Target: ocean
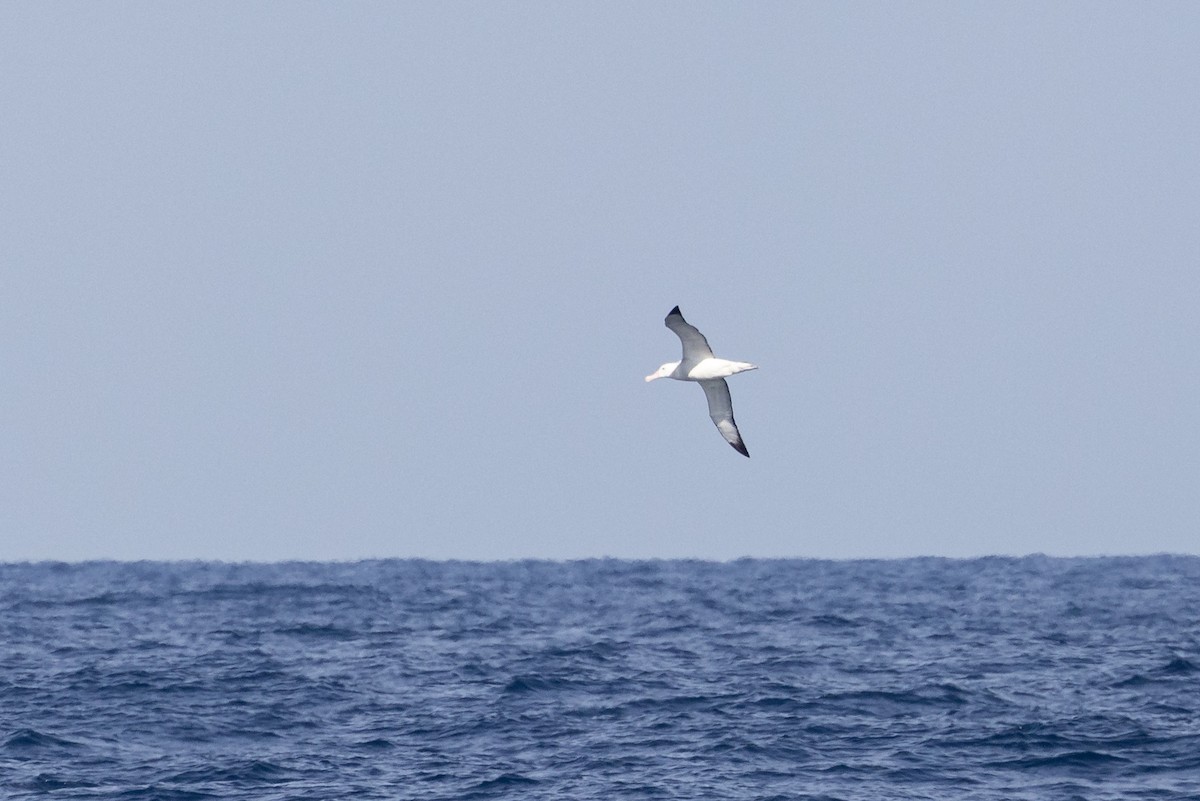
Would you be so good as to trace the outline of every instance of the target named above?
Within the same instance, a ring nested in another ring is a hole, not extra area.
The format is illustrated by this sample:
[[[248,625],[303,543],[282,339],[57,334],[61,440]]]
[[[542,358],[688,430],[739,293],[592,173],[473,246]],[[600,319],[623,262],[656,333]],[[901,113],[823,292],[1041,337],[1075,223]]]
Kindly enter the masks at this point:
[[[114,799],[790,799],[876,801],[884,799],[1199,799],[1200,783],[1200,557],[1164,556],[1122,558],[1016,558],[880,560],[595,561],[482,563],[387,560],[346,563],[42,563],[0,564],[0,799]]]

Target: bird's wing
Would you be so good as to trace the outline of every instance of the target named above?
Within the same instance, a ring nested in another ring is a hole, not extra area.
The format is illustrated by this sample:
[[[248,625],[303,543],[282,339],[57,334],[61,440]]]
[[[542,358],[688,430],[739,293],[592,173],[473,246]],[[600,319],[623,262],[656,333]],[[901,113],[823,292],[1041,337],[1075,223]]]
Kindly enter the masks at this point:
[[[682,363],[686,365],[693,365],[707,358],[713,358],[713,353],[705,338],[696,328],[685,321],[677,305],[665,318],[665,325],[681,339],[683,347],[682,358]]]
[[[710,416],[723,437],[732,447],[745,456],[749,457],[748,451],[741,437],[734,419],[731,398],[727,384],[724,379],[712,379],[699,381],[706,394]]]

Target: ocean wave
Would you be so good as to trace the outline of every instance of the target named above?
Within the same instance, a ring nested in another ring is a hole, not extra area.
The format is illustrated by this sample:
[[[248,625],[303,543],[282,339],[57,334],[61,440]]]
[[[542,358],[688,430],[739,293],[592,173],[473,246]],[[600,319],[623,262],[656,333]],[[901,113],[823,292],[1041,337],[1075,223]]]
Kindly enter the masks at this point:
[[[123,563],[0,565],[0,696],[8,729],[0,734],[0,796],[7,798],[288,799],[596,799],[651,798],[792,799],[1085,798],[1096,801],[1146,797],[1169,801],[1200,798],[1200,643],[1191,632],[1200,597],[1200,559],[1169,557],[1085,560],[1037,557],[970,560],[661,562],[618,561],[475,563],[393,562],[261,565]]]

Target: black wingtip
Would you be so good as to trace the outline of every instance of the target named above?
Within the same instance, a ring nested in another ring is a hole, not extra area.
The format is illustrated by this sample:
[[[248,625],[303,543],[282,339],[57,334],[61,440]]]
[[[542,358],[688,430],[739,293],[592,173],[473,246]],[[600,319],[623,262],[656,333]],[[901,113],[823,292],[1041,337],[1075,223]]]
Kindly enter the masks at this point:
[[[676,305],[668,314],[667,316],[677,315],[682,316],[678,305]]]
[[[744,444],[740,441],[736,442],[732,442],[730,443],[732,447],[744,456],[748,458],[750,456],[747,449]]]

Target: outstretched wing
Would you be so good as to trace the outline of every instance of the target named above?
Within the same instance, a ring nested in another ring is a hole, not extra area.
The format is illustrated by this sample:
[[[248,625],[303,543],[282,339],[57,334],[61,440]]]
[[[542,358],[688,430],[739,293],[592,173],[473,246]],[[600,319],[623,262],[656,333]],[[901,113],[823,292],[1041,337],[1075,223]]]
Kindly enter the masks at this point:
[[[696,328],[685,321],[677,305],[665,318],[665,325],[681,339],[683,347],[682,358],[682,363],[689,366],[698,363],[704,359],[713,357],[713,353],[705,338]]]
[[[699,381],[706,394],[710,416],[720,433],[729,444],[743,455],[749,457],[748,451],[741,437],[734,419],[731,398],[726,381],[722,379],[712,379]]]

